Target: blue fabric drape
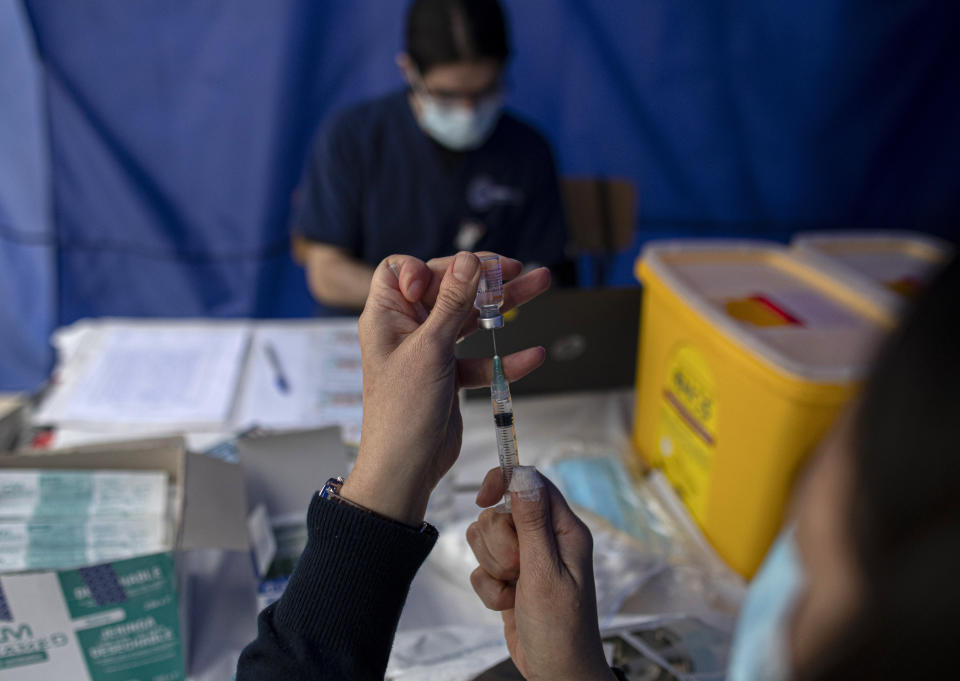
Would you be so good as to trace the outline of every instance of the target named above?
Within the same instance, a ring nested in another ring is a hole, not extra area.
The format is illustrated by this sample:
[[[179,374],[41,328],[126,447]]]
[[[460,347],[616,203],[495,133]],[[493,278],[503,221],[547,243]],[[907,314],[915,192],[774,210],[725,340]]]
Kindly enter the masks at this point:
[[[797,228],[914,228],[956,238],[960,207],[960,129],[957,125],[960,5],[942,0],[817,0],[789,4],[748,0],[506,0],[516,54],[509,73],[509,106],[542,128],[555,145],[562,173],[626,176],[637,185],[640,206],[637,245],[652,235],[746,235],[784,238]],[[56,323],[91,315],[305,315],[312,311],[302,274],[288,256],[287,227],[290,200],[314,129],[334,109],[401,84],[392,59],[400,47],[406,3],[399,0],[142,0],[130,4],[109,0],[25,0],[44,68],[55,237],[57,276],[41,276],[45,288],[56,286]],[[11,328],[39,348],[46,339],[14,309],[0,327],[6,338]],[[0,252],[20,270],[32,269],[28,247],[7,241]],[[5,296],[21,301],[29,287],[8,271],[0,273]],[[629,280],[630,251],[611,270],[613,280]]]
[[[30,26],[18,2],[0,2],[0,390],[29,390],[38,386],[48,374],[53,354],[47,340],[55,321],[54,301],[56,278],[49,195],[49,172],[42,98],[41,70],[35,54]]]

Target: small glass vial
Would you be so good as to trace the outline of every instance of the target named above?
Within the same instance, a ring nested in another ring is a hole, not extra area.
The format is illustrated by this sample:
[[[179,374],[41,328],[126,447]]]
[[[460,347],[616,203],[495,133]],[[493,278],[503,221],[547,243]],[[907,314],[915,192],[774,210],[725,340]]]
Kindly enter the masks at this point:
[[[503,295],[502,290],[503,286],[501,269],[498,256],[494,255],[480,256],[481,274],[474,306],[480,312],[478,322],[480,327],[486,329],[503,328],[503,318],[500,310],[503,303]]]

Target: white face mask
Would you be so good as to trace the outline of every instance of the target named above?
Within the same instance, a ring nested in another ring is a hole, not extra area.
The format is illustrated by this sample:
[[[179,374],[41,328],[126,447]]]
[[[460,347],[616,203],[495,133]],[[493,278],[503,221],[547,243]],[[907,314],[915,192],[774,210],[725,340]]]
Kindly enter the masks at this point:
[[[738,620],[726,677],[728,681],[787,681],[791,674],[789,639],[790,620],[799,594],[804,584],[803,570],[796,545],[794,529],[786,529],[774,544],[750,586]]]
[[[452,150],[463,151],[477,148],[485,142],[493,131],[501,113],[501,97],[495,94],[482,100],[472,109],[466,106],[441,104],[429,95],[420,94],[421,110],[418,122],[424,131],[440,144]]]

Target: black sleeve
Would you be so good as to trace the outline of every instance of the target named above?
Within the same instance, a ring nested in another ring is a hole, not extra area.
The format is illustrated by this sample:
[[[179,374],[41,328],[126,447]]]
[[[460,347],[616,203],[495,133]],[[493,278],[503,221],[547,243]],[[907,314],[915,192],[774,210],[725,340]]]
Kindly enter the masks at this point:
[[[259,614],[257,639],[245,648],[238,661],[237,681],[382,680],[399,617],[414,575],[431,550],[437,538],[436,530],[428,525],[423,532],[372,515],[348,506],[321,499],[316,495],[308,511],[308,543],[281,599]]]
[[[299,186],[296,190],[293,211],[292,232],[309,240],[338,247],[359,258],[362,251],[361,193],[363,185],[362,159],[346,115],[341,115],[319,132],[314,142]]]

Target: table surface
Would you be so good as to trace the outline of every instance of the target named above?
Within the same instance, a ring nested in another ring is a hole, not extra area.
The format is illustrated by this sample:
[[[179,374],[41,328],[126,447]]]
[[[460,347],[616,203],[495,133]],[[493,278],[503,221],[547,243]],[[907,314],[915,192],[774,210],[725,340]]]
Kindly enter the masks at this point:
[[[399,625],[399,633],[417,637],[425,630],[455,627],[486,631],[499,639],[500,615],[485,609],[470,587],[469,574],[476,564],[463,537],[466,527],[480,512],[473,501],[486,472],[498,464],[490,401],[479,398],[461,401],[464,427],[461,457],[436,491],[426,518],[440,529],[440,540],[412,584]],[[250,555],[210,550],[187,553],[183,558],[189,577],[190,649],[187,653],[189,677],[192,681],[231,681],[241,649],[256,636],[256,582]],[[585,456],[617,458],[629,456],[633,406],[633,389],[598,392],[576,392],[515,398],[514,406],[520,463],[543,468],[554,461]],[[80,323],[60,332],[58,346],[61,356],[66,356],[98,322]],[[204,442],[221,440],[227,433],[184,433],[193,449],[203,449]],[[79,431],[59,434],[76,442],[85,441],[91,434]],[[679,602],[668,597],[660,602],[673,606]],[[108,433],[94,433],[92,437],[102,440]],[[291,326],[311,328],[309,321]]]
[[[192,596],[190,676],[191,681],[230,681],[241,648],[256,636],[255,582],[248,556],[206,550],[189,556]],[[517,398],[514,403],[520,458],[525,465],[542,465],[567,452],[601,448],[617,452],[628,442],[633,400],[630,389],[610,392],[576,393]],[[455,625],[500,625],[499,615],[484,608],[467,581],[469,568],[454,572],[438,557],[436,548],[413,582],[399,625],[400,631]],[[452,510],[446,513],[439,532],[460,530],[480,513],[473,500],[485,473],[498,463],[489,401],[473,398],[463,403],[464,433],[461,455],[444,484],[453,486]]]

